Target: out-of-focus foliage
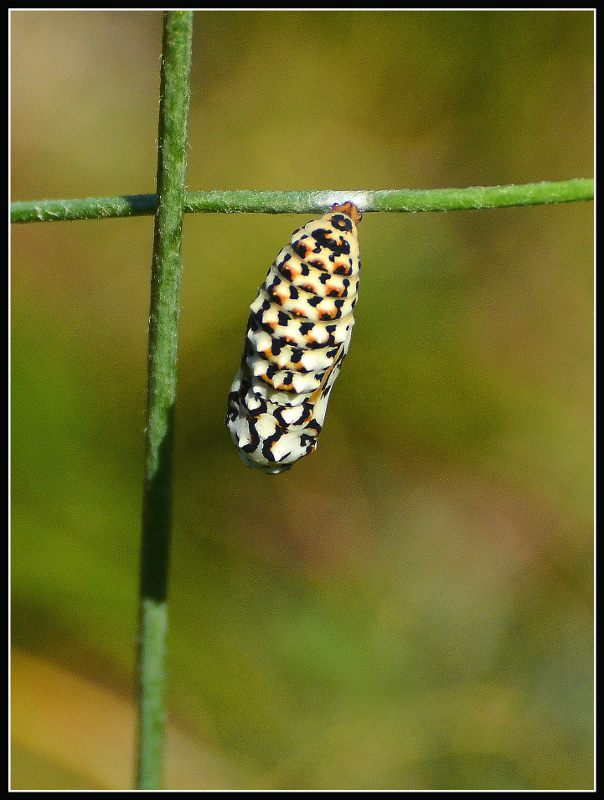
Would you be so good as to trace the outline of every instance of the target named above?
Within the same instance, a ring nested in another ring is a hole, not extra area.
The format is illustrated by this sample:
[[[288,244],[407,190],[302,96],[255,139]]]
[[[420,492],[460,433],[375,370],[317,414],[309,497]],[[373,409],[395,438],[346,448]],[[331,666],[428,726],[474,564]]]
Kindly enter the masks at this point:
[[[366,214],[360,228],[363,270],[353,345],[333,395],[317,453],[281,476],[258,474],[241,464],[223,423],[228,389],[238,365],[249,304],[273,259],[303,218],[200,214],[185,219],[169,653],[169,788],[404,789],[584,789],[592,786],[592,345],[593,207],[586,205],[413,215]],[[19,226],[12,230],[12,452],[13,786],[17,788],[127,788],[131,779],[133,685],[152,218]],[[590,177],[593,163],[593,16],[591,12],[215,11],[196,14],[188,182],[189,189],[331,189],[432,188]],[[161,12],[12,11],[12,176],[14,200],[144,193],[154,191]]]

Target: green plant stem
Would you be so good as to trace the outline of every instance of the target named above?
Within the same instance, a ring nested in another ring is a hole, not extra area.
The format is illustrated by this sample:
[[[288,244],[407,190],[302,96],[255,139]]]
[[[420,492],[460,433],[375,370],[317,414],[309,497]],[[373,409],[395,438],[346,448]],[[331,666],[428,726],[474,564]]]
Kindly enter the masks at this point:
[[[167,586],[172,504],[172,461],[181,261],[183,206],[185,191],[187,129],[193,12],[165,11],[164,22],[159,121],[157,194],[159,201],[156,213],[151,287],[145,477],[143,497],[138,654],[138,749],[136,785],[138,789],[159,789],[162,780],[165,709],[165,674],[167,615]]]
[[[196,212],[322,213],[334,203],[357,198],[362,212],[408,212],[480,209],[525,205],[533,205],[593,199],[593,180],[576,179],[562,182],[547,182],[521,185],[489,187],[472,187],[464,189],[406,190],[390,190],[368,191],[350,190],[298,192],[228,192],[188,193],[185,202],[185,210]]]
[[[558,182],[545,182],[517,185],[455,189],[362,191],[358,190],[310,191],[215,191],[186,193],[184,199],[184,211],[192,213],[323,213],[333,202],[360,197],[363,212],[409,212],[484,209],[594,200],[594,180],[581,178]],[[116,197],[16,202],[11,204],[11,221],[21,223],[40,221],[61,221],[149,215],[156,211],[156,195],[148,194]]]

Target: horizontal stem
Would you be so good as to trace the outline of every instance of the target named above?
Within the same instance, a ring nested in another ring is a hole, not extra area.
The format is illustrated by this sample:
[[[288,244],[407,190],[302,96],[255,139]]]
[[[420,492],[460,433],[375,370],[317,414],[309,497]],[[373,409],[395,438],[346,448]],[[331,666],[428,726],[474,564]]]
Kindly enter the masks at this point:
[[[402,212],[474,210],[594,200],[594,179],[573,179],[567,181],[459,189],[347,191],[225,191],[193,192],[185,194],[184,211],[191,213],[234,213],[305,214],[323,212],[336,202],[353,201],[364,212]],[[155,214],[157,198],[152,194],[99,198],[16,202],[11,204],[11,222],[58,221],[137,216]]]

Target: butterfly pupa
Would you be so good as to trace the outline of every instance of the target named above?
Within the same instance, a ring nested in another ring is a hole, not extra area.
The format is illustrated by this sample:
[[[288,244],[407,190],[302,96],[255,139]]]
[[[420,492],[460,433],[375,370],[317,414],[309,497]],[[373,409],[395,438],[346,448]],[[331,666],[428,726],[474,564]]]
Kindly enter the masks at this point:
[[[313,452],[324,423],[330,393],[349,348],[354,322],[353,312],[357,301],[360,266],[357,225],[363,216],[352,202],[334,205],[330,212],[294,231],[289,242],[279,253],[251,305],[241,365],[229,393],[226,424],[245,464],[271,474],[286,471],[300,458]]]

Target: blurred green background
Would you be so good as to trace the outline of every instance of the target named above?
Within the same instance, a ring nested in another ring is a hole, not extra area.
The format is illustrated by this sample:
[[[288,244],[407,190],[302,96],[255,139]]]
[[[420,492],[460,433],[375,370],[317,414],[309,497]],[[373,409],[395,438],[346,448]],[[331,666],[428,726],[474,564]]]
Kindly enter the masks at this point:
[[[593,785],[592,608],[593,466],[593,205],[581,204],[442,214],[366,214],[360,228],[363,271],[353,345],[335,389],[317,453],[281,476],[259,474],[242,465],[224,425],[227,393],[239,363],[249,304],[277,252],[308,216],[190,215],[185,218],[169,650],[168,788],[371,789],[588,789]],[[148,304],[153,222],[150,218],[22,225],[12,228],[12,678],[13,788],[128,788],[131,783],[134,734],[132,705],[143,457]],[[188,181],[189,190],[446,188],[589,177],[593,174],[593,12],[214,11],[195,14]],[[14,201],[154,192],[162,14],[157,11],[12,11],[12,196]]]

